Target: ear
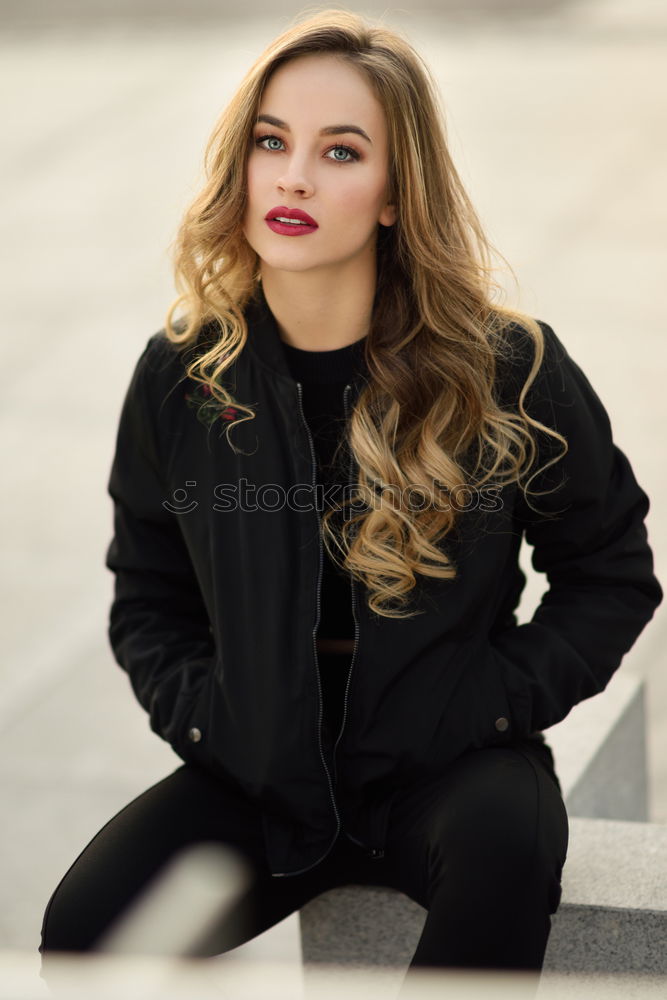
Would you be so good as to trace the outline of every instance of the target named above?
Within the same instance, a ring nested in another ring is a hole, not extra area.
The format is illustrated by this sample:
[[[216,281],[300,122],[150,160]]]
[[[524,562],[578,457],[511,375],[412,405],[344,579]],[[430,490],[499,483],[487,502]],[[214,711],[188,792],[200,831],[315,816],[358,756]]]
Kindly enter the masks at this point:
[[[397,216],[397,207],[393,204],[389,202],[383,209],[379,217],[379,223],[385,226],[391,226],[396,222]]]

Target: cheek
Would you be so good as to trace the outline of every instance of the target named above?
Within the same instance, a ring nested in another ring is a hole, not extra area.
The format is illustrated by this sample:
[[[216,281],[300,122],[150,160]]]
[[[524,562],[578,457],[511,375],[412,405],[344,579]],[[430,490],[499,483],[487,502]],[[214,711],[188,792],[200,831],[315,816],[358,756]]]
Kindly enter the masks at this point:
[[[261,199],[259,196],[256,172],[252,164],[249,160],[246,170],[246,194],[243,227],[246,238],[253,241],[256,237],[256,229],[257,225],[256,218]]]
[[[343,208],[346,215],[359,214],[365,215],[374,214],[384,203],[385,186],[387,182],[384,174],[380,174],[374,170],[351,170],[347,176],[337,178],[332,194],[339,207]]]
[[[358,225],[365,225],[370,217],[376,216],[384,203],[384,185],[375,178],[353,179],[347,184],[338,188],[335,198],[337,211]]]
[[[244,225],[247,233],[257,235],[261,226],[258,214],[261,208],[266,209],[266,185],[262,180],[261,172],[251,158],[248,162],[246,170],[246,193],[247,191]]]
[[[257,171],[256,162],[251,156],[248,161],[246,171],[246,176],[247,190],[249,198],[252,198],[257,186]]]
[[[270,166],[265,159],[259,158],[251,154],[248,159],[246,170],[247,188],[249,197],[255,197],[262,194],[275,178]]]

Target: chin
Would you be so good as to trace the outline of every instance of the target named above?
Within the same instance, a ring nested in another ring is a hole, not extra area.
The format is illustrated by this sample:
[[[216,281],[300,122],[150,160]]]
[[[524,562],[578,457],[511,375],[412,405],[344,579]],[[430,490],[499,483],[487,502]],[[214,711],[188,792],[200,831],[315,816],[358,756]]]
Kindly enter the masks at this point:
[[[313,254],[304,248],[300,250],[296,248],[287,251],[281,247],[278,252],[274,247],[267,251],[264,247],[254,247],[262,266],[275,271],[292,272],[305,272],[318,267],[335,265],[336,261],[320,261],[314,258]],[[303,236],[302,241],[308,238]],[[292,242],[298,242],[296,238]]]
[[[296,248],[281,248],[277,251],[276,248],[257,247],[256,250],[260,258],[267,266],[278,269],[299,269],[312,261],[312,254],[308,255],[303,249],[300,251]]]

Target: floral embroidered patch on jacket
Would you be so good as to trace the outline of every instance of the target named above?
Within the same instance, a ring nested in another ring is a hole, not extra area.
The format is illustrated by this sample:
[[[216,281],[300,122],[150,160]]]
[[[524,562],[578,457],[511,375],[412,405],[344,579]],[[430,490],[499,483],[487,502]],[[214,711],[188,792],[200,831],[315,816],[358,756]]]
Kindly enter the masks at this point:
[[[198,383],[196,388],[191,392],[185,394],[185,399],[189,407],[195,410],[197,417],[207,428],[211,427],[216,420],[221,419],[227,422],[235,421],[241,412],[236,406],[222,404],[212,393],[210,387],[206,384]]]

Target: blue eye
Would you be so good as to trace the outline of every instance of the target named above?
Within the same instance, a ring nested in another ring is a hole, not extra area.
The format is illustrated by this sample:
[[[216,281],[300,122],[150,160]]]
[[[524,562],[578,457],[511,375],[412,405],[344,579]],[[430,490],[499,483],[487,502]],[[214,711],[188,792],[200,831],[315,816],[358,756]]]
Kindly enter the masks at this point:
[[[269,135],[257,139],[255,144],[263,149],[267,147],[261,147],[261,145],[263,142],[271,140],[279,143],[283,142],[278,137]],[[274,148],[276,147],[271,147]]]
[[[333,152],[342,151],[348,155],[349,159],[341,159],[337,157],[331,157],[340,163],[349,162],[359,159],[359,154],[351,148],[343,145],[337,145],[327,152]]]

